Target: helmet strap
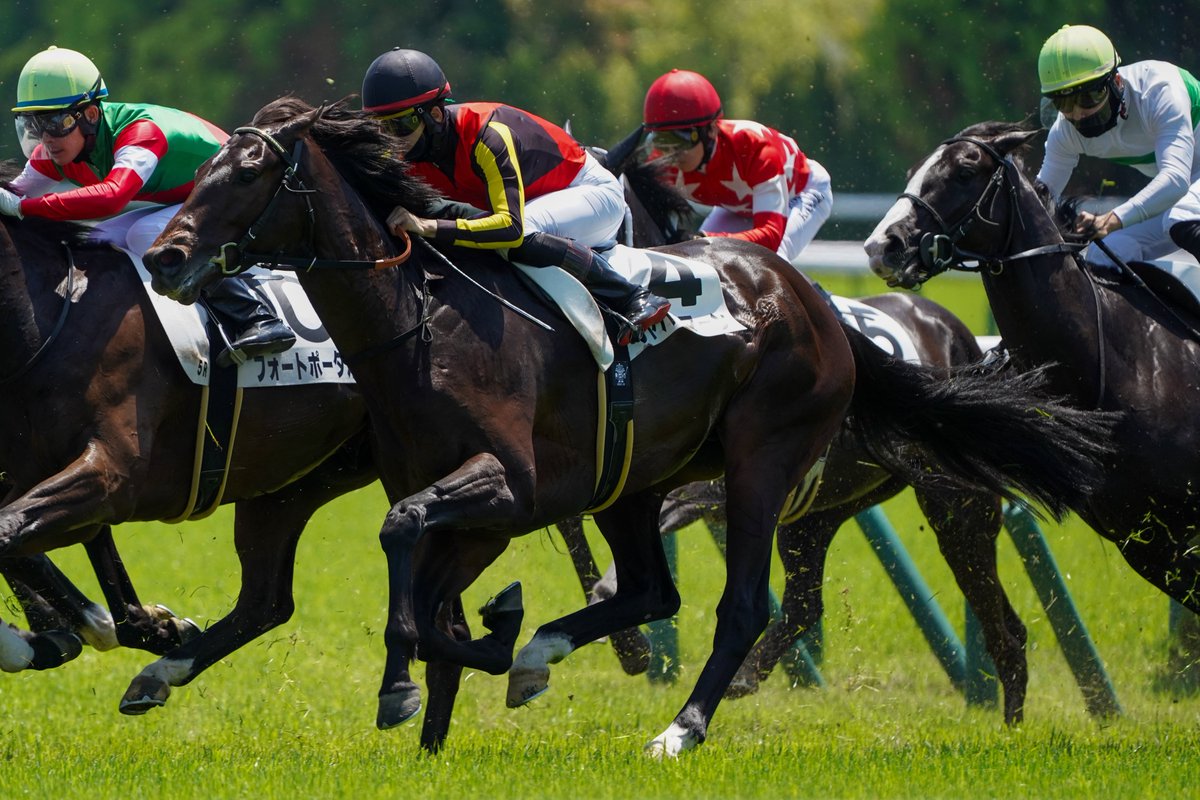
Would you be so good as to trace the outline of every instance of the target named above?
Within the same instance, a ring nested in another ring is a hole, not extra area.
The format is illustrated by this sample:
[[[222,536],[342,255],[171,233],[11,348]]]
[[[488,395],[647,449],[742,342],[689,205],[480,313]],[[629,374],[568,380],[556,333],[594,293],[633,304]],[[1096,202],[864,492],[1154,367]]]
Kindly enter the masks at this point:
[[[103,118],[98,100],[84,107],[77,123],[80,130],[84,137],[84,145],[74,162],[79,163],[86,162],[94,150],[96,143],[98,129]],[[95,107],[98,111],[96,123],[88,119],[87,109],[91,107]]]
[[[715,120],[705,125],[701,130],[701,140],[703,144],[703,157],[697,169],[698,170],[703,169],[705,165],[709,162],[714,152],[717,139],[714,128],[716,123]]]

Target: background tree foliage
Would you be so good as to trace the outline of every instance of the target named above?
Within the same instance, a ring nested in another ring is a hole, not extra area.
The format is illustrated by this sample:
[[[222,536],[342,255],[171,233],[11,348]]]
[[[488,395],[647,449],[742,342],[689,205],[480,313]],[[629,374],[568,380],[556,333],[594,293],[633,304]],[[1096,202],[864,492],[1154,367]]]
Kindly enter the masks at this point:
[[[1065,22],[1092,23],[1110,34],[1126,62],[1158,57],[1200,72],[1200,58],[1191,35],[1200,19],[1195,0],[1060,0],[1052,4],[1010,0],[989,0],[963,8],[937,0],[515,0],[456,0],[400,4],[383,0],[84,0],[65,6],[34,0],[9,0],[0,6],[0,97],[12,99],[18,74],[27,57],[50,44],[80,49],[100,65],[114,99],[154,102],[186,108],[228,128],[247,121],[266,101],[291,91],[313,102],[338,99],[358,91],[365,67],[391,45],[424,49],[441,62],[459,99],[495,99],[521,106],[553,120],[571,119],[575,133],[589,143],[611,144],[638,124],[645,88],[671,66],[706,73],[723,97],[727,116],[758,119],[790,134],[833,173],[836,191],[894,192],[908,167],[937,142],[979,119],[1021,119],[1037,112],[1036,55],[1042,41]],[[16,157],[15,137],[0,137],[0,157]]]

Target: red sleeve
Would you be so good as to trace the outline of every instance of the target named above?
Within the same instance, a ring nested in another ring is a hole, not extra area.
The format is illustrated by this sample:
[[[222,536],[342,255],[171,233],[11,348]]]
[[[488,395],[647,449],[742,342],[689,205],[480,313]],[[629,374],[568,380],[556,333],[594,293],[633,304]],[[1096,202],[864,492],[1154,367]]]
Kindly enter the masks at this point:
[[[100,181],[84,165],[70,165],[66,171],[71,180],[86,184],[77,189],[24,199],[21,204],[22,214],[61,220],[81,220],[107,217],[121,212],[137,195],[144,184],[143,175],[152,175],[158,161],[167,150],[167,138],[158,126],[149,120],[138,120],[118,133],[113,144],[115,156],[113,169]]]
[[[743,232],[723,234],[732,238],[739,238],[762,246],[772,251],[777,251],[782,242],[786,224],[786,217],[774,212],[762,212],[753,214],[753,227]],[[723,235],[714,233],[709,235]]]

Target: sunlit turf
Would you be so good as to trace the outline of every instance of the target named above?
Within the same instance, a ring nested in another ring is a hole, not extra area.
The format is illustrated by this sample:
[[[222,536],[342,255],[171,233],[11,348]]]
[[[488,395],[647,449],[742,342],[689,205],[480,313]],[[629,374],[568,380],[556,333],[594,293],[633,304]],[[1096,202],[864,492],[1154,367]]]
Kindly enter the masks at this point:
[[[1075,520],[1042,526],[1076,604],[1103,660],[1124,712],[1118,719],[1091,720],[1035,593],[1006,534],[1000,537],[1001,576],[1029,632],[1030,686],[1024,725],[1007,730],[995,708],[968,707],[942,670],[864,538],[851,522],[835,541],[826,570],[825,690],[793,688],[782,669],[753,697],[721,704],[705,745],[673,762],[653,763],[642,754],[642,745],[665,728],[685,700],[709,650],[723,571],[718,551],[701,524],[679,534],[681,677],[673,687],[624,676],[607,644],[588,645],[552,669],[551,691],[525,709],[504,708],[505,678],[467,672],[446,749],[432,758],[416,748],[420,719],[385,733],[374,729],[375,701],[382,664],[387,575],[376,536],[386,508],[381,489],[373,485],[319,511],[298,549],[295,617],[175,691],[164,708],[133,719],[116,712],[126,684],[151,658],[139,652],[92,652],[56,671],[0,676],[0,797],[86,798],[511,797],[629,798],[633,797],[1058,798],[1193,797],[1200,782],[1200,697],[1162,690],[1167,671],[1167,600],[1133,574],[1115,549]],[[239,581],[227,508],[209,520],[184,526],[140,524],[118,528],[117,540],[144,601],[165,603],[205,625],[230,610]],[[514,578],[525,583],[525,642],[539,623],[576,609],[583,598],[558,535],[538,532],[517,540],[466,596],[469,612]],[[962,632],[964,602],[907,493],[884,508],[950,621]],[[927,295],[953,309],[978,333],[987,332],[986,305],[975,280],[946,280],[930,285]],[[89,593],[100,596],[81,550],[67,549],[53,555]],[[856,296],[881,291],[879,281],[824,277],[821,282],[837,294]],[[601,540],[589,529],[602,565],[609,559]],[[783,576],[776,562],[772,584],[779,593]]]

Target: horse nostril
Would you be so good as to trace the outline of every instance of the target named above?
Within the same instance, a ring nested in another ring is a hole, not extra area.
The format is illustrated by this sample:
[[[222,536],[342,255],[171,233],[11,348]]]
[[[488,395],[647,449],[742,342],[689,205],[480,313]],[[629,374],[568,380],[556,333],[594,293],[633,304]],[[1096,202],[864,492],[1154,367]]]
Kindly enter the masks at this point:
[[[186,259],[186,255],[180,248],[169,246],[149,249],[144,256],[144,262],[148,269],[156,269],[160,271],[177,269]]]

